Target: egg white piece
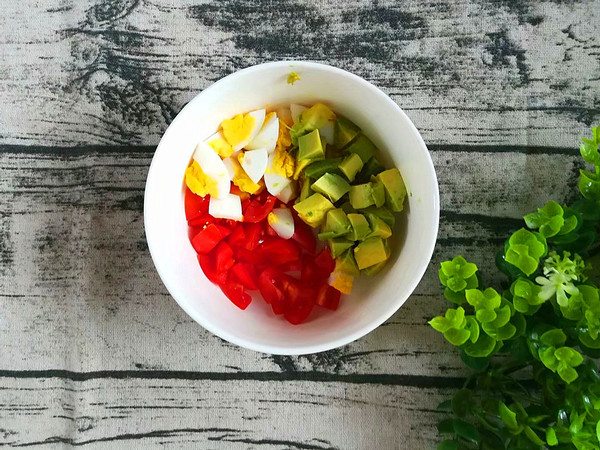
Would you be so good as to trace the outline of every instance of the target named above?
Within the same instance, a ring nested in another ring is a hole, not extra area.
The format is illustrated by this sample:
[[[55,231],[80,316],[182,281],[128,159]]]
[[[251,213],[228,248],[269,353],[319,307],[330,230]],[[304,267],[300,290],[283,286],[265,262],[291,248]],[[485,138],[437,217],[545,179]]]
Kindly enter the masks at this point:
[[[227,157],[222,160],[225,166],[228,173],[230,179],[233,180],[236,174],[236,169],[235,171],[236,166],[234,160],[233,162],[232,157]]]
[[[200,142],[196,147],[192,158],[198,163],[206,176],[214,180],[217,184],[218,198],[222,198],[229,194],[230,190],[230,184],[231,178],[227,169],[220,157],[209,145],[204,142]]]
[[[279,120],[276,114],[273,114],[269,119],[265,121],[260,131],[256,136],[245,148],[249,150],[265,149],[270,153],[275,149],[279,133]]]
[[[324,137],[328,145],[333,145],[334,141],[334,122],[332,122],[328,121],[324,126],[319,129],[319,134]]]
[[[276,196],[282,203],[286,204],[291,200],[297,196],[297,194],[296,183],[291,182],[286,185]]]
[[[297,122],[300,115],[304,110],[308,109],[308,108],[302,105],[296,104],[291,104],[290,106],[290,110],[292,118],[294,124]]]
[[[279,119],[287,123],[293,123],[291,112],[289,107],[286,107],[282,106],[278,108],[277,107],[276,113]]]
[[[264,174],[264,179],[266,188],[268,192],[272,195],[276,196],[285,188],[291,183],[290,179],[276,172],[273,166],[275,158],[276,153],[271,153],[268,158],[267,170]]]
[[[250,150],[245,152],[241,163],[242,167],[248,176],[254,183],[258,183],[265,173],[267,166],[269,156],[267,150],[263,148],[264,149]]]
[[[290,239],[293,235],[295,231],[295,227],[293,218],[292,214],[289,209],[285,208],[275,208],[268,216],[268,223],[279,236],[284,239]]]
[[[261,109],[259,110],[252,111],[246,114],[256,119],[252,130],[248,138],[234,146],[233,145],[234,151],[238,151],[247,146],[256,136],[260,131],[263,125],[265,119],[266,113],[266,109]]]
[[[211,197],[209,203],[209,214],[214,217],[217,218],[229,219],[238,221],[242,221],[242,210],[240,197],[230,193],[221,198]]]

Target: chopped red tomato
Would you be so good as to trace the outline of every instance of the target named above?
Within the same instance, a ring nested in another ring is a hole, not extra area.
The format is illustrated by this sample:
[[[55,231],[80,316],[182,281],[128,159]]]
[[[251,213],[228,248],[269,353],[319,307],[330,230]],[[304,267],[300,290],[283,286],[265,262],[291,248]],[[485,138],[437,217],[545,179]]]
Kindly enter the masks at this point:
[[[268,215],[272,210],[275,205],[277,198],[268,194],[264,203],[261,203],[257,200],[250,200],[250,201],[243,213],[244,220],[245,222],[254,223],[260,222],[267,218]]]
[[[279,312],[274,309],[276,304],[278,308],[282,304],[284,297],[281,282],[284,274],[274,267],[271,267],[261,272],[258,278],[258,285],[260,292],[266,303],[271,304],[276,315],[283,312],[283,309]]]
[[[284,239],[277,237],[268,237],[255,249],[255,255],[257,262],[278,266],[289,262],[298,260],[300,256],[299,251],[295,244],[289,240]]]
[[[242,225],[238,225],[238,226],[234,228],[228,240],[230,246],[234,247],[243,246],[246,241],[246,237],[245,233],[244,228]]]
[[[227,281],[227,272],[221,272],[216,270],[216,263],[213,254],[198,254],[197,256],[201,268],[206,277],[212,282],[219,285]]]
[[[338,308],[340,300],[341,295],[340,291],[325,283],[319,288],[315,301],[315,304],[328,309],[335,310]]]
[[[233,251],[229,245],[225,241],[221,241],[217,246],[215,250],[215,271],[226,274],[230,268],[234,265],[235,261]]]
[[[244,247],[248,250],[255,250],[258,246],[264,234],[264,224],[258,223],[249,223],[245,224],[244,223],[246,240]]]
[[[324,247],[314,259],[314,263],[319,270],[324,274],[328,276],[334,270],[335,266],[335,261],[332,257],[329,247]]]
[[[314,255],[316,248],[316,240],[315,235],[311,227],[307,225],[300,219],[294,213],[294,226],[295,224],[294,233],[291,239],[298,243],[304,250],[306,250],[309,254]]]
[[[232,233],[232,229],[226,226],[218,224],[216,224],[216,226],[219,230],[223,238],[227,237],[228,236]]]
[[[277,232],[269,225],[267,223],[266,230],[266,235],[271,236],[278,236]]]
[[[209,201],[210,197],[208,195],[204,197],[197,195],[192,192],[186,186],[185,190],[184,201],[185,208],[186,220],[190,221],[200,216],[208,213]]]
[[[236,279],[248,290],[254,290],[258,289],[257,282],[257,278],[254,266],[248,263],[238,262],[231,268],[231,272]]]
[[[214,224],[209,224],[208,226],[199,232],[192,238],[191,242],[196,252],[204,254],[209,252],[213,250],[217,245],[225,236],[219,226]]]
[[[283,264],[279,267],[282,272],[286,272],[301,271],[303,266],[303,264],[301,260],[294,260],[296,261],[291,261],[287,263]]]
[[[229,281],[220,286],[220,287],[224,294],[238,307],[243,310],[250,304],[252,299],[251,296],[244,291],[244,286],[240,283]]]
[[[215,219],[210,215],[207,213],[198,216],[192,220],[188,221],[188,225],[191,227],[203,227],[214,222]]]

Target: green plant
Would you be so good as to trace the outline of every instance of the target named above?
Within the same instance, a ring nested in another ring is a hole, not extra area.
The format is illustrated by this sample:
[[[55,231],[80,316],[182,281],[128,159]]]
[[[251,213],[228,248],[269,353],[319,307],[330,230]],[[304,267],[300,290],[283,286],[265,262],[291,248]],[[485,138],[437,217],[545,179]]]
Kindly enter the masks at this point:
[[[598,128],[593,128],[593,139],[584,139],[580,149],[583,159],[596,167],[594,172],[581,171],[579,189],[583,198],[568,206],[551,201],[535,212],[524,217],[527,228],[521,228],[511,235],[495,259],[497,266],[508,278],[508,289],[501,291],[481,285],[477,266],[460,256],[441,264],[439,275],[447,299],[459,306],[447,310],[444,316],[435,317],[429,323],[459,350],[462,361],[475,371],[450,400],[441,403],[437,409],[453,414],[439,422],[438,430],[445,438],[437,449],[536,449],[545,448],[589,450],[600,448],[600,374],[594,359],[600,356],[600,271],[594,270],[593,263],[600,267],[600,243],[598,237],[600,221],[600,161]]]

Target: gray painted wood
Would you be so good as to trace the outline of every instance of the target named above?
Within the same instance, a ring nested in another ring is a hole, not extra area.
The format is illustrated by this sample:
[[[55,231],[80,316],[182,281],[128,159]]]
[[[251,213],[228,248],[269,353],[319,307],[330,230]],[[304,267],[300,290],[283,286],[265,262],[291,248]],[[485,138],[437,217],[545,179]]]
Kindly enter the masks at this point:
[[[158,2],[143,0],[98,0],[7,3],[0,8],[0,376],[0,446],[176,448],[433,448],[435,440],[436,405],[468,373],[451,347],[425,323],[445,308],[436,276],[438,262],[461,253],[492,274],[491,255],[511,231],[521,226],[520,217],[550,198],[568,202],[576,191],[578,137],[599,121],[600,47],[595,24],[600,21],[600,2],[405,1],[401,2],[284,1]],[[439,178],[442,207],[439,241],[429,270],[410,300],[390,320],[361,340],[331,352],[299,357],[278,357],[246,351],[222,341],[195,324],[169,296],[155,272],[144,239],[142,215],[143,187],[153,150],[166,126],[188,100],[218,78],[250,64],[286,58],[313,59],[351,70],[380,86],[411,116],[429,145]]]

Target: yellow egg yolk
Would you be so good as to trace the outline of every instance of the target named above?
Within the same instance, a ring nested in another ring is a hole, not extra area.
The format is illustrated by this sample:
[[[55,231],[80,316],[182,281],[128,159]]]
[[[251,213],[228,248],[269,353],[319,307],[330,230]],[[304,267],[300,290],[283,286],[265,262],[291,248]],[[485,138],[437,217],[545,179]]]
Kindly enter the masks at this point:
[[[223,158],[229,157],[234,151],[233,147],[223,138],[216,138],[206,143],[217,152],[216,153]]]
[[[207,176],[202,170],[201,166],[194,160],[186,170],[185,175],[185,181],[188,188],[194,193],[203,197],[208,194],[212,196],[218,196],[218,186],[215,180]]]
[[[240,164],[235,158],[230,158],[234,166],[235,174],[232,181],[241,190],[248,193],[253,194],[258,193],[262,188],[261,184],[253,182],[248,176]],[[237,156],[240,161],[243,157],[243,153],[241,153]]]
[[[243,115],[239,114],[230,119],[226,119],[221,123],[222,133],[225,139],[231,146],[235,146],[243,142],[249,138],[254,128],[256,122],[255,118],[247,114]]]

